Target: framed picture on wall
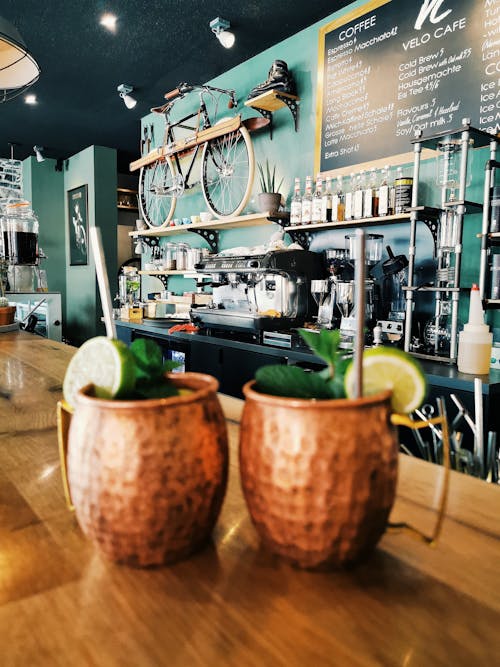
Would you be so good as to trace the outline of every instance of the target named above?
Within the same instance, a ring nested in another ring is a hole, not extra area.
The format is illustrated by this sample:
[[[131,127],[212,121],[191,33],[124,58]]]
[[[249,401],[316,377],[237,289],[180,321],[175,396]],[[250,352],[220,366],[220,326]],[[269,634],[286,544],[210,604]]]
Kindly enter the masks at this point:
[[[67,192],[68,210],[69,238],[70,265],[87,265],[88,261],[88,217],[87,194],[87,185],[82,185]]]

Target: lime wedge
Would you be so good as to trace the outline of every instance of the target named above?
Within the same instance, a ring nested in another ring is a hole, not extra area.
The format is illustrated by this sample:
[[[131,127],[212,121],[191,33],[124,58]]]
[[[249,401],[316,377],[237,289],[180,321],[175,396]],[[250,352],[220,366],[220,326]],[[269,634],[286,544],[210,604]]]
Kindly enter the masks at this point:
[[[126,345],[121,341],[109,339],[105,337],[94,337],[85,342],[77,351],[71,360],[67,368],[63,384],[63,391],[64,399],[74,408],[77,393],[81,388],[90,383],[94,384],[96,396],[103,398],[118,398],[133,389],[135,382],[135,362],[132,354]]]
[[[365,350],[363,354],[363,396],[371,395],[387,389],[392,390],[391,404],[394,411],[403,414],[407,414],[418,408],[425,398],[427,386],[425,375],[419,363],[408,354],[396,348],[378,347]],[[354,393],[355,376],[353,363],[351,363],[345,373],[345,390],[348,397],[352,398]]]

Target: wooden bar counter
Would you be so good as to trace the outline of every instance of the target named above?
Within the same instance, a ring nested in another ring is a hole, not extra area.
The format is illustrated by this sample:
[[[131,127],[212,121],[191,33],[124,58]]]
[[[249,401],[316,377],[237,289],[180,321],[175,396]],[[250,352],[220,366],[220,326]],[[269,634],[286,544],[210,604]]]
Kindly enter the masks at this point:
[[[268,666],[372,665],[411,667],[435,665],[492,665],[500,663],[500,489],[454,472],[451,476],[448,510],[439,544],[433,549],[405,534],[386,534],[370,559],[352,570],[322,574],[294,570],[262,549],[247,513],[240,490],[237,459],[238,423],[242,402],[221,396],[228,423],[231,445],[231,471],[228,493],[210,545],[190,559],[162,569],[136,570],[107,562],[82,535],[73,514],[65,508],[56,440],[55,412],[65,368],[74,349],[23,332],[0,334],[0,666],[87,666]],[[439,467],[401,456],[397,501],[391,518],[396,521],[404,519],[429,532],[435,517],[434,502],[443,472]]]

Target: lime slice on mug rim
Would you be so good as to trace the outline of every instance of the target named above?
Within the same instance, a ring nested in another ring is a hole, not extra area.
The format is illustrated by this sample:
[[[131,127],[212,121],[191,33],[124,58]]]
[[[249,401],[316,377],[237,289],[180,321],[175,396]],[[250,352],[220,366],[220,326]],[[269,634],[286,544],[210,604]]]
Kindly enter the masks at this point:
[[[95,395],[100,398],[118,398],[133,389],[135,382],[135,362],[132,354],[124,342],[99,336],[88,340],[78,349],[68,365],[63,384],[63,397],[69,405],[74,407],[78,390],[91,383],[95,386]]]
[[[427,381],[423,370],[419,363],[408,354],[396,348],[378,347],[365,350],[363,354],[363,395],[367,396],[375,394],[388,389],[392,391],[391,400],[392,409],[396,412],[402,414],[407,414],[415,410],[423,403],[427,389]],[[346,394],[349,398],[353,398],[355,382],[354,362],[346,370],[344,383]]]

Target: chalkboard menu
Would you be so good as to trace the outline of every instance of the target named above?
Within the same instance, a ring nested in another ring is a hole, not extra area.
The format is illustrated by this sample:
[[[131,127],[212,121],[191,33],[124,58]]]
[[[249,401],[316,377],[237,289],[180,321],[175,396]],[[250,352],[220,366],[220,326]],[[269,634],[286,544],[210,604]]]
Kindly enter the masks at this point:
[[[422,130],[424,137],[460,128],[463,118],[469,118],[473,126],[494,134],[500,131],[500,0],[373,0],[321,28],[319,43],[319,78],[317,112],[316,172],[347,172],[350,165],[371,164],[389,156],[407,158],[417,129]]]

